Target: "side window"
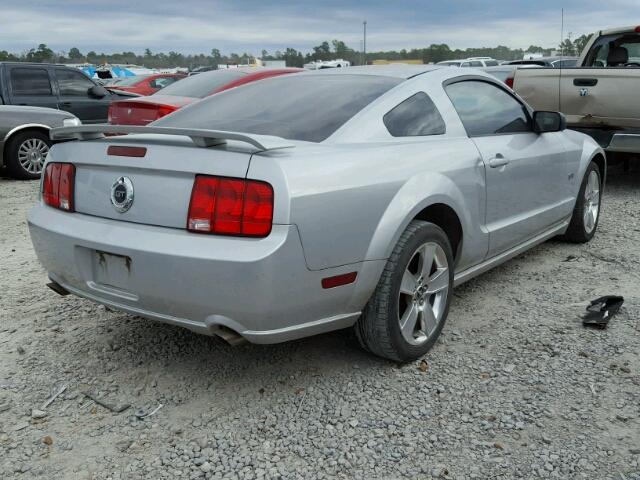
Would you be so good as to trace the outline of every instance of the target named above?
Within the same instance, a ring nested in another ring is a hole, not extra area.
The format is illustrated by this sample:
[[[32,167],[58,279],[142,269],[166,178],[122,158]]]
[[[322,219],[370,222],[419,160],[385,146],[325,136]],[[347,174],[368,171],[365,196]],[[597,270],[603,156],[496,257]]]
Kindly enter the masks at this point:
[[[470,62],[464,62],[459,66],[464,67],[469,67],[471,66]]]
[[[471,67],[482,67],[484,66],[482,62],[480,61],[471,61],[470,64]]]
[[[87,96],[87,90],[95,85],[87,76],[80,72],[67,69],[55,69],[56,77],[58,81],[60,96]]]
[[[512,133],[527,132],[531,131],[529,117],[524,106],[512,96],[502,89],[488,82],[471,80],[458,82],[448,85],[445,89],[453,104],[469,136],[477,136]]]
[[[35,68],[12,68],[10,74],[10,79],[12,94],[16,96],[53,96],[49,76],[47,69]]]
[[[446,130],[445,124],[439,112],[428,95],[423,92],[418,92],[401,103],[384,115],[383,122],[392,136],[396,137],[423,136],[444,134]]]

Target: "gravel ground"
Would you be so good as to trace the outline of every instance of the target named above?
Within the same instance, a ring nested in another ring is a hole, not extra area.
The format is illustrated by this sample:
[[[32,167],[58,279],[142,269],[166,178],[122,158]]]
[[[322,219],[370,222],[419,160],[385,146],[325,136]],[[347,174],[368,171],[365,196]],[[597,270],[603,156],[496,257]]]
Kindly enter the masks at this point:
[[[640,169],[626,174],[612,168],[599,232],[590,244],[577,246],[551,241],[458,288],[442,338],[422,361],[399,366],[362,353],[349,335],[339,332],[275,346],[228,346],[220,340],[116,312],[71,296],[61,297],[44,287],[47,279],[32,250],[24,218],[36,195],[38,182],[18,182],[0,178],[0,266],[0,478],[138,479],[189,478],[478,478],[640,479]],[[583,329],[579,318],[589,300],[604,294],[624,294],[626,305],[603,332]],[[117,414],[83,396],[85,390],[114,405],[132,405]],[[62,384],[68,388],[45,409],[42,403]],[[155,414],[141,420],[135,415],[161,406]]]

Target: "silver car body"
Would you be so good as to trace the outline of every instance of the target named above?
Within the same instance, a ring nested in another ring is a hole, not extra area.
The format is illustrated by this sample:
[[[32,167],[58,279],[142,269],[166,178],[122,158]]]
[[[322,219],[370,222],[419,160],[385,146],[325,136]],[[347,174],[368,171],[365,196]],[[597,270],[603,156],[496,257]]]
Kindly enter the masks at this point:
[[[54,109],[40,107],[0,105],[0,166],[4,164],[4,156],[5,146],[12,136],[21,131],[28,130],[37,130],[47,134],[52,128],[63,127],[66,119],[77,119],[74,115],[70,113]]]
[[[388,75],[406,79],[360,111],[322,143],[311,143],[257,135],[228,135],[224,144],[211,140],[223,132],[183,132],[184,136],[148,134],[61,143],[52,148],[47,161],[73,162],[76,166],[76,213],[66,213],[38,203],[27,218],[34,247],[50,278],[70,292],[120,310],[210,334],[229,329],[254,343],[274,343],[353,325],[373,292],[397,239],[413,219],[432,212],[444,212],[460,224],[462,237],[455,247],[455,284],[461,283],[531,247],[566,230],[587,165],[597,155],[604,162],[603,152],[591,138],[577,132],[523,133],[470,138],[442,85],[462,76],[490,82],[507,91],[503,84],[484,72],[427,66],[394,65],[316,71],[298,75]],[[266,238],[254,239],[188,233],[184,227],[195,173],[264,180],[272,184],[275,194],[273,230]],[[446,122],[446,133],[439,136],[394,138],[386,129],[382,117],[401,102],[418,92],[427,92]],[[109,202],[113,181],[126,175],[136,187],[133,208],[121,214]],[[106,156],[107,145],[147,146],[146,158]],[[357,271],[357,281],[336,288],[322,289],[321,279]],[[100,127],[83,127],[89,139]],[[105,274],[105,253],[112,269]],[[495,159],[509,158],[508,165]]]

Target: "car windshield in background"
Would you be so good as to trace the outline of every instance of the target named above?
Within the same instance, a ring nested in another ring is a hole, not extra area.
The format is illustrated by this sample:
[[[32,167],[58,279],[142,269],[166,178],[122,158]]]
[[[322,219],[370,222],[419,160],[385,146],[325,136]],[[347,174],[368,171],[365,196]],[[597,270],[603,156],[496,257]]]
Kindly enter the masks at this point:
[[[129,77],[119,79],[117,83],[118,86],[131,86],[136,84],[140,82],[149,77],[149,75],[139,75],[135,76]]]
[[[402,82],[401,78],[367,75],[331,75],[299,74],[279,77],[253,83],[215,95],[194,105],[182,109],[167,117],[154,122],[154,126],[210,129],[279,136],[287,139],[320,142],[327,138],[352,117],[375,99]]]
[[[204,98],[223,86],[246,75],[246,71],[235,69],[227,69],[225,70],[217,70],[188,77],[163,88],[159,94],[198,98]]]

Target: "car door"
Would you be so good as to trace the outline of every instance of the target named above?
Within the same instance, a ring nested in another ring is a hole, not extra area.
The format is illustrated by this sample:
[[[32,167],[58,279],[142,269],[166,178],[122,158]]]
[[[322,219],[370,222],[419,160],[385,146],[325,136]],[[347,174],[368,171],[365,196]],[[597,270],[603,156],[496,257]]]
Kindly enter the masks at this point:
[[[9,87],[10,103],[14,105],[25,105],[52,108],[57,109],[58,100],[54,90],[49,71],[45,66],[9,66]]]
[[[474,79],[454,82],[446,86],[446,90],[465,128],[481,154],[485,167],[486,189],[486,215],[485,224],[489,234],[489,256],[497,255],[541,233],[564,218],[567,183],[567,154],[561,132],[539,134],[534,132],[528,109],[515,97],[502,87],[488,81]]]
[[[107,123],[108,109],[111,99],[110,95],[100,98],[90,95],[89,90],[95,85],[93,81],[80,71],[67,68],[55,68],[55,75],[58,87],[59,109],[70,112],[78,117],[84,124],[99,123]]]

